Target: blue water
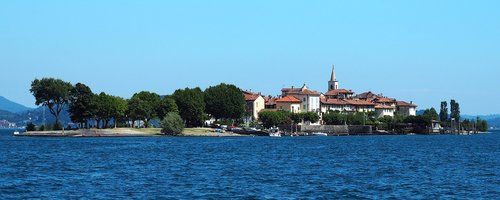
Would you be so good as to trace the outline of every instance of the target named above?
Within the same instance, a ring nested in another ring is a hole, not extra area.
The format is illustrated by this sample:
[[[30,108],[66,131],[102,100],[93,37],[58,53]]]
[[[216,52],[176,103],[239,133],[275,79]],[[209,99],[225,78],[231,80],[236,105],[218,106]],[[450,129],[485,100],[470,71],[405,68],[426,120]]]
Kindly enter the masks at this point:
[[[12,130],[0,130],[0,199],[53,198],[73,199],[78,198],[118,199],[124,198],[147,199],[169,198],[174,199],[219,199],[223,198],[270,199],[322,198],[331,199],[345,198],[352,199],[394,198],[403,199],[496,199],[500,198],[500,132],[470,136],[391,136],[339,137],[291,137],[287,138],[249,137],[214,138],[196,137],[104,138],[45,138],[11,137]]]

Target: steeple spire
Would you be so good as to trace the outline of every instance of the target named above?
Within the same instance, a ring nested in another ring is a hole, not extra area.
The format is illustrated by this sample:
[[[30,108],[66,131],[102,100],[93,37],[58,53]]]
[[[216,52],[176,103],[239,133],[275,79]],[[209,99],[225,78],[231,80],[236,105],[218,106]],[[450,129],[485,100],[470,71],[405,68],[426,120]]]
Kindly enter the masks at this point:
[[[332,69],[331,78],[329,82],[328,80],[328,91],[335,90],[337,90],[339,88],[339,84],[337,80],[336,81],[336,76],[334,68],[334,65],[332,65]]]
[[[336,81],[336,77],[334,69],[334,65],[332,65],[332,67],[331,80],[329,81]]]

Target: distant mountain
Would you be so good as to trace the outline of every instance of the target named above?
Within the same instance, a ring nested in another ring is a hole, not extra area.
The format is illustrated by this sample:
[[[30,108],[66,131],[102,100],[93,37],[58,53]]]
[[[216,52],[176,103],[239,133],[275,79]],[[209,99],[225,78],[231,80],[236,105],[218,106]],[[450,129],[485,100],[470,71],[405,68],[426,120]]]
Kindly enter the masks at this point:
[[[29,108],[20,104],[14,102],[5,98],[5,97],[0,96],[0,110],[2,110],[14,113],[18,113],[30,110],[32,110],[32,108]]]
[[[500,114],[492,114],[490,115],[461,115],[461,118],[466,119],[476,119],[476,117],[480,117],[478,118],[485,120],[489,120],[493,119],[500,118]]]
[[[12,123],[17,123],[21,121],[22,121],[22,116],[16,113],[11,112],[3,110],[0,110],[0,120],[6,120]]]

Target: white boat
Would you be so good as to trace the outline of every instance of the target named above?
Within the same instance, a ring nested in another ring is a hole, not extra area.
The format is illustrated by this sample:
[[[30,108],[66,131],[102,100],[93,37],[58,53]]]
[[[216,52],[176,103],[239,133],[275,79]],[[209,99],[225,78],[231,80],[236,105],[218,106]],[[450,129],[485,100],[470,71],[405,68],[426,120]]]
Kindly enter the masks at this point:
[[[315,132],[311,134],[314,136],[328,136],[328,134],[323,132]]]
[[[274,127],[270,129],[269,136],[272,137],[281,137],[281,132],[280,132],[278,127]]]
[[[20,132],[18,131],[16,131],[12,134],[16,135],[20,135]]]

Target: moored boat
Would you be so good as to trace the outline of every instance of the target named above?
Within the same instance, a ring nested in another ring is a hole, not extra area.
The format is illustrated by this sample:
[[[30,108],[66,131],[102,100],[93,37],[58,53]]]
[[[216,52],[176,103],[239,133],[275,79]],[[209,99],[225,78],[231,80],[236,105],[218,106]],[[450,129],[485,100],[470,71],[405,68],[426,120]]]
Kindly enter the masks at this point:
[[[315,132],[311,134],[314,136],[328,136],[328,134],[323,132]]]

